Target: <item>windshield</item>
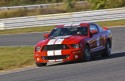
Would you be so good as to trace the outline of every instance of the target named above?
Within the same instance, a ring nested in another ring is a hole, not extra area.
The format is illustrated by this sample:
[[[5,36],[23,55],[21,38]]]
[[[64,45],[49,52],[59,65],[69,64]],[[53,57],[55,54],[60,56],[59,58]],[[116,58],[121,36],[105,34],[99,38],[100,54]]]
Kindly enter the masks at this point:
[[[54,28],[50,34],[50,37],[65,36],[68,35],[87,35],[88,33],[87,27],[71,27],[69,28]]]

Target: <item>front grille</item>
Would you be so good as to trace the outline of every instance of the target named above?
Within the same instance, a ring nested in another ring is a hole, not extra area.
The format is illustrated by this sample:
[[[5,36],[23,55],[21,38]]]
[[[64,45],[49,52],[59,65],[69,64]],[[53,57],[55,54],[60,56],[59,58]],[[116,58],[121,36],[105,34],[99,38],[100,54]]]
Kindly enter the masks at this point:
[[[54,60],[61,59],[65,59],[70,55],[59,55],[55,56],[43,56],[42,59],[45,60]]]
[[[60,50],[65,49],[69,49],[69,47],[67,45],[63,44],[57,44],[53,45],[47,45],[42,48],[42,50]]]

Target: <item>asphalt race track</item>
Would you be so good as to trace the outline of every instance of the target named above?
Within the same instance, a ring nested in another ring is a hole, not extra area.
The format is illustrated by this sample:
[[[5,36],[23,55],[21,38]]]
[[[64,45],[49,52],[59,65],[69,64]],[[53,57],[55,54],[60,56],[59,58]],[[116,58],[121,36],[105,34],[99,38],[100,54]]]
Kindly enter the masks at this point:
[[[51,64],[46,67],[38,68],[39,67],[34,67],[34,68],[18,72],[14,72],[5,74],[0,74],[0,81],[125,81],[125,28],[123,27],[119,27],[121,28],[111,28],[111,30],[113,34],[113,47],[112,54],[110,58],[102,58],[98,57],[89,62],[85,62],[69,63],[63,63]],[[38,41],[42,39],[43,39],[41,33],[33,33],[31,34],[27,34],[9,35],[4,35],[0,36],[0,44],[1,46],[14,45],[33,45]]]
[[[43,39],[43,36],[41,36],[45,33],[29,33],[27,34],[21,34],[7,35],[0,35],[0,46],[13,46],[26,45],[34,45],[39,41]]]

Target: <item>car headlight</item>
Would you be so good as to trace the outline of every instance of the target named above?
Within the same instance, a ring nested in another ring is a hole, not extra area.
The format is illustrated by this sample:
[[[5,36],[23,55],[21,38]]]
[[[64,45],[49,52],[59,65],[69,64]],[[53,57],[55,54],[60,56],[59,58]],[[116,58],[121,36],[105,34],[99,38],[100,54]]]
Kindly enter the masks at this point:
[[[70,45],[74,48],[78,48],[76,49],[80,48],[79,44],[74,44]]]
[[[37,52],[40,52],[41,48],[41,46],[40,48],[39,46],[35,48],[36,53]]]

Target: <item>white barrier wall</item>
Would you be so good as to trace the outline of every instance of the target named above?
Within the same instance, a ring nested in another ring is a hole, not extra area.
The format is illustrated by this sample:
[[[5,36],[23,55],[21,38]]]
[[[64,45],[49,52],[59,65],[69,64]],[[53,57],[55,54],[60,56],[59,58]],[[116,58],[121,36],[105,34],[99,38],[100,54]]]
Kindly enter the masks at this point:
[[[5,23],[0,23],[0,30],[4,30],[4,26],[5,28],[4,24]]]
[[[73,23],[88,22],[94,22],[105,21],[116,20],[125,19],[125,7],[121,8],[107,9],[101,10],[85,11],[80,12],[66,13],[59,14],[43,15],[31,16],[25,17],[9,18],[4,19],[0,19],[0,23],[4,23],[4,27],[2,28],[2,26],[0,26],[0,29],[7,29],[21,28],[28,27],[43,26],[47,26],[61,24]]]

